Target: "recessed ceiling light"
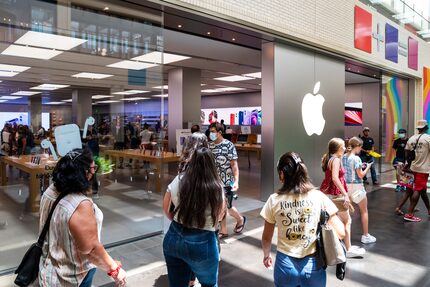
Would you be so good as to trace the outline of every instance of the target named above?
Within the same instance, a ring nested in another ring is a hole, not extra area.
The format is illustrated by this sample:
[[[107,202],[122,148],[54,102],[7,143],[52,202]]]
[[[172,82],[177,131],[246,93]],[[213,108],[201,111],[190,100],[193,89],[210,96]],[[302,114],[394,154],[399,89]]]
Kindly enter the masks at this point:
[[[182,28],[182,25],[180,24],[176,27],[181,28]]]
[[[24,91],[19,91],[14,93],[13,93],[10,95],[23,96],[30,96],[42,93],[40,92]]]
[[[79,78],[100,79],[102,79],[106,78],[111,77],[114,75],[107,74],[95,73],[83,72],[81,73],[77,73],[79,74],[72,75],[72,77]]]
[[[243,76],[235,75],[234,76],[230,76],[222,77],[215,78],[215,80],[225,81],[232,82],[248,80],[252,80],[252,78]]]
[[[159,64],[168,64],[174,62],[185,60],[190,58],[191,57],[184,56],[168,53],[163,53],[158,51],[154,51],[137,57],[132,58],[132,60],[140,61]]]
[[[47,102],[43,104],[50,105],[55,105],[66,104],[63,102],[58,102],[55,101],[51,102]]]
[[[120,100],[126,101],[130,101],[143,100],[149,99],[150,98],[142,97],[134,97],[130,98],[125,98]]]
[[[233,87],[227,87],[223,88],[219,88],[216,90],[221,91],[234,91],[245,90],[245,88]]]
[[[22,57],[40,59],[48,60],[64,52],[61,52],[63,51],[44,49],[45,48],[39,48],[24,46],[16,45],[12,44],[1,53],[3,55],[7,55],[11,56]]]
[[[96,102],[96,104],[105,103],[118,103],[121,101],[113,100],[108,100],[104,101],[100,101]]]
[[[141,70],[153,67],[158,66],[157,64],[153,64],[140,62],[134,61],[125,60],[123,61],[118,62],[108,65],[107,66],[107,67],[118,68],[134,70]]]
[[[61,100],[64,102],[73,102],[73,99],[67,99],[65,100]]]
[[[87,40],[52,34],[32,31],[28,31],[21,37],[15,42],[15,44],[28,45],[38,47],[53,49],[66,51],[74,48],[88,41]]]
[[[71,85],[50,84],[44,84],[37,86],[36,86],[29,89],[40,90],[55,90],[68,87]]]
[[[100,99],[107,98],[111,98],[114,96],[108,95],[94,95],[93,94],[92,99]]]
[[[242,76],[245,76],[253,78],[261,78],[261,72],[254,72],[256,73],[251,73],[245,74]]]
[[[103,11],[108,11],[110,8],[107,6],[103,8]]]
[[[209,31],[208,30],[207,35],[211,35],[211,32]]]
[[[18,99],[23,97],[20,96],[0,96],[0,99],[13,100]]]
[[[169,97],[168,96],[168,94],[161,94],[159,95],[152,95],[152,97],[165,98]]]
[[[116,92],[112,94],[119,95],[132,95],[134,94],[147,93],[151,91],[141,90],[125,90],[127,91]]]
[[[6,64],[0,64],[0,71],[20,72],[23,72],[29,69],[31,68],[27,66],[10,65]]]
[[[164,85],[162,86],[158,86],[152,87],[155,89],[162,89],[167,90],[168,89],[168,85]]]
[[[232,41],[235,41],[237,39],[233,38],[232,37]]]
[[[18,74],[19,74],[18,72],[14,72],[0,71],[0,77],[13,77],[17,75]]]

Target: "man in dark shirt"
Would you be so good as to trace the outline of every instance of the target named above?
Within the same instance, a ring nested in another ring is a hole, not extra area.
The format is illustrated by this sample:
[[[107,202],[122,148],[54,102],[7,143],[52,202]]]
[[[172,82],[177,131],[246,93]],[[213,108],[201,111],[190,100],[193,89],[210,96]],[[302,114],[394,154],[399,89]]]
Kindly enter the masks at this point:
[[[369,155],[369,151],[374,151],[374,140],[369,135],[370,130],[369,127],[364,127],[363,132],[363,136],[361,136],[362,141],[363,139],[363,144],[361,154],[360,152],[360,157],[363,163],[366,162],[374,162],[374,160],[373,156]],[[371,169],[371,175],[373,184],[375,185],[379,184],[377,180],[377,177],[375,168],[375,164],[372,164]],[[368,177],[364,175],[363,180],[365,184],[368,184],[367,178]]]
[[[407,135],[407,131],[404,129],[399,129],[398,132],[398,139],[394,140],[392,148],[396,151],[396,156],[393,161],[393,166],[396,170],[399,164],[404,163],[406,162],[405,155],[405,148],[408,140]],[[400,174],[396,173],[397,182],[396,191],[397,192],[401,191],[403,189],[402,188],[399,184],[399,175]]]

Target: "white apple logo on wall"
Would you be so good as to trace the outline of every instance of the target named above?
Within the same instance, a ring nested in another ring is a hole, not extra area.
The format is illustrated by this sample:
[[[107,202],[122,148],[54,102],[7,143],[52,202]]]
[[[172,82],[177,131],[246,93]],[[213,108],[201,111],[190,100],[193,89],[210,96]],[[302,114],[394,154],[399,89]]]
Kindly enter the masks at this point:
[[[320,88],[320,82],[318,81],[315,85],[313,90],[313,94],[309,93],[304,96],[302,103],[302,117],[303,123],[306,133],[310,136],[313,134],[321,135],[322,132],[325,126],[325,120],[323,116],[323,110],[322,110],[325,99],[321,94],[317,94]]]

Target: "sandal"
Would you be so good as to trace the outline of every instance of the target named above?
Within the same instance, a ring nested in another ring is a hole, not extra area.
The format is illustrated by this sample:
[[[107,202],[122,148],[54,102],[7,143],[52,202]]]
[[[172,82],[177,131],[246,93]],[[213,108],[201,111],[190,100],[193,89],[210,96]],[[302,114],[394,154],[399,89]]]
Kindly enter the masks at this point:
[[[230,235],[223,233],[219,233],[218,239],[219,238],[221,240],[226,238]]]
[[[243,221],[242,225],[237,226],[239,225],[237,225],[235,226],[234,231],[237,234],[243,233],[242,232],[245,226],[246,222],[246,218],[245,216],[241,216],[243,217]]]
[[[396,214],[399,215],[404,215],[404,211],[403,213],[402,210],[400,208],[396,208],[395,211]]]

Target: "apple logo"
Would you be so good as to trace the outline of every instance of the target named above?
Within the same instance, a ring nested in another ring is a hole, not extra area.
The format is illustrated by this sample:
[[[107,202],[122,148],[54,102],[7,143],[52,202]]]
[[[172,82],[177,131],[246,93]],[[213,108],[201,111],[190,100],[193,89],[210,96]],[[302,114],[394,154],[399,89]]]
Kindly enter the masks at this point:
[[[303,123],[306,133],[310,136],[313,134],[321,135],[322,132],[325,126],[325,120],[323,116],[323,110],[322,110],[325,99],[321,94],[317,94],[320,88],[320,82],[318,81],[315,85],[313,90],[313,94],[309,93],[304,96],[302,103],[302,117]]]

